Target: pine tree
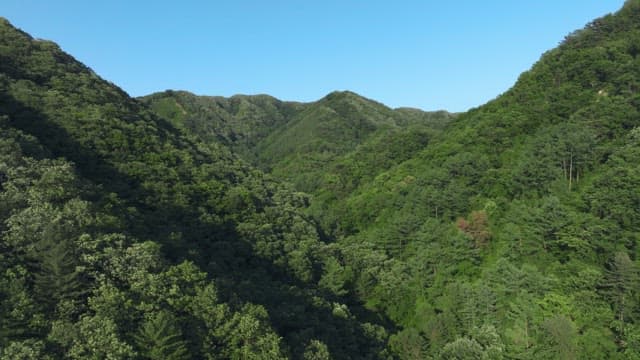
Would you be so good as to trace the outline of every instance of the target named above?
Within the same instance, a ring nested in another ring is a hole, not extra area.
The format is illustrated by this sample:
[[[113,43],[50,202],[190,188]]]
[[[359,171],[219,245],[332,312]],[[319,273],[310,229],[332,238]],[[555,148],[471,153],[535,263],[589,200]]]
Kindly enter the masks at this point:
[[[607,295],[612,303],[616,316],[616,320],[617,330],[620,337],[624,337],[625,331],[625,324],[629,321],[626,317],[632,307],[635,300],[634,296],[637,291],[637,287],[640,282],[640,274],[637,267],[626,252],[617,252],[614,257],[606,274],[604,286]]]
[[[37,271],[34,277],[34,284],[37,299],[44,305],[46,309],[52,310],[61,300],[72,300],[80,297],[87,291],[83,287],[81,279],[81,274],[77,269],[76,258],[73,251],[71,241],[67,240],[63,240],[56,242],[50,238],[46,238],[39,243],[37,247],[37,255],[38,259]]]
[[[144,321],[138,331],[134,336],[135,342],[140,354],[144,359],[155,360],[175,360],[188,359],[189,355],[186,342],[182,338],[182,333],[175,320],[169,313],[162,311],[152,315]]]

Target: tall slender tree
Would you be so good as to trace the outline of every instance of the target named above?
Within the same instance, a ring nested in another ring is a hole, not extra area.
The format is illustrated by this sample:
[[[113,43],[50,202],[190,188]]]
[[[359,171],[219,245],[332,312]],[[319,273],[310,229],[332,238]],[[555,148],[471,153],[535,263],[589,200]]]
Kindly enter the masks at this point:
[[[175,318],[171,314],[161,310],[160,312],[153,314],[143,322],[134,337],[139,353],[144,359],[155,360],[180,360],[190,358],[186,344],[182,337],[181,329],[177,326]]]

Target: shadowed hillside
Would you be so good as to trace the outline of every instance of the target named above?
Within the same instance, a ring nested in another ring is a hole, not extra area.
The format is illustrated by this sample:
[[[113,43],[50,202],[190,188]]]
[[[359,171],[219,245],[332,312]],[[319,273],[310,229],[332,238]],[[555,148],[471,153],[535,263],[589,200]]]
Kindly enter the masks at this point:
[[[334,93],[318,102],[318,107],[270,135],[258,155],[269,165],[274,176],[292,181],[298,189],[313,193],[310,211],[340,256],[328,263],[320,284],[337,294],[352,294],[366,302],[367,308],[387,315],[403,329],[391,339],[391,348],[406,359],[439,358],[632,358],[640,353],[638,342],[638,248],[640,216],[637,169],[640,72],[640,1],[628,1],[618,13],[606,16],[567,36],[560,46],[544,54],[534,67],[521,75],[514,87],[496,99],[440,125],[415,130],[395,120],[407,116],[407,110],[388,111],[348,93]]]
[[[36,40],[2,20],[0,24],[0,193],[0,355],[1,359],[44,358],[184,359],[189,358],[299,358],[317,356],[377,358],[383,356],[386,334],[384,317],[371,315],[350,298],[341,298],[317,289],[316,283],[323,271],[323,259],[333,257],[319,240],[314,223],[303,213],[308,198],[278,183],[239,159],[221,143],[206,143],[151,113],[145,106],[70,57],[51,42]]]
[[[203,97],[173,90],[134,100],[50,42],[37,40],[0,19],[0,359],[640,359],[640,191],[640,0],[628,0],[619,12],[596,19],[544,55],[511,89],[487,104],[462,114],[390,108],[350,92],[334,92],[313,103],[284,102],[268,96]]]

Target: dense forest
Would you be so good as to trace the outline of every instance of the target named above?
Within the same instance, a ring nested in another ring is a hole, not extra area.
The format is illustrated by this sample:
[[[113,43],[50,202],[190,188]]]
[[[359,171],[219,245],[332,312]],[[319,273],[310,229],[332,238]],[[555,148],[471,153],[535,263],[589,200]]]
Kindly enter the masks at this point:
[[[36,39],[0,18],[0,359],[640,359],[640,0],[628,0],[620,11],[598,19],[570,35],[521,76],[510,90],[483,106],[459,114],[390,108],[350,92],[335,92],[313,103],[284,102],[268,96],[205,97],[173,90],[134,99],[50,42]]]
[[[217,97],[199,97],[187,92],[166,91],[162,93],[152,94],[141,99],[153,112],[206,143],[214,142],[225,145],[254,166],[292,184],[298,190],[310,193],[317,189],[326,187],[323,177],[334,169],[346,155],[353,156],[355,151],[373,153],[370,159],[358,158],[359,166],[366,166],[369,175],[385,170],[395,163],[408,159],[410,155],[424,146],[429,136],[428,131],[442,128],[454,115],[445,111],[429,112],[404,108],[393,110],[381,104],[348,91],[332,93],[314,103],[283,102],[265,95],[251,96],[235,96],[229,99]],[[350,174],[347,181],[356,181],[360,174]],[[386,141],[387,147],[380,146]]]

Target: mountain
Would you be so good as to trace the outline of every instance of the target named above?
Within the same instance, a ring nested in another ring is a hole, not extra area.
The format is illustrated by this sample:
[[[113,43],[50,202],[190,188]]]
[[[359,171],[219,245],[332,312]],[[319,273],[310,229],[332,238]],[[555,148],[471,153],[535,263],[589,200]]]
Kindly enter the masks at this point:
[[[326,206],[322,198],[311,207],[321,209],[323,227],[339,236],[334,245],[344,254],[334,273],[321,280],[341,292],[356,294],[371,310],[387,314],[402,330],[392,338],[391,345],[403,358],[516,358],[520,359],[633,358],[640,354],[638,343],[638,242],[640,238],[640,173],[638,169],[640,113],[638,91],[640,84],[640,1],[628,1],[618,13],[600,18],[571,34],[557,48],[544,54],[532,69],[522,74],[513,88],[487,104],[460,115],[407,159],[364,180]],[[350,179],[350,171],[336,173],[336,179]],[[336,193],[330,186],[319,191]]]
[[[386,111],[351,94],[335,93],[319,101],[308,122],[300,116],[268,136],[258,155],[275,177],[290,181],[299,190],[312,193],[308,213],[319,223],[321,232],[339,256],[326,262],[326,270],[318,284],[338,295],[357,297],[373,312],[385,314],[401,329],[389,340],[392,351],[405,359],[442,358],[504,358],[532,359],[549,358],[632,358],[640,356],[638,317],[640,313],[638,263],[640,211],[638,157],[640,66],[640,1],[629,0],[618,13],[602,17],[566,37],[558,47],[544,54],[532,69],[522,74],[511,89],[487,104],[464,113],[434,129],[422,129],[424,135],[398,125],[395,114],[407,115],[407,110]]]
[[[197,136],[205,142],[216,142],[226,145],[245,158],[250,160],[255,158],[255,149],[257,145],[274,131],[284,126],[290,121],[291,117],[300,111],[305,105],[292,102],[284,102],[267,95],[246,96],[240,95],[229,98],[206,96],[199,96],[183,91],[168,91],[139,98],[145,103],[158,115],[170,121],[175,126]]]
[[[570,35],[521,76],[512,88],[489,103],[462,114],[426,113],[413,109],[393,109],[350,92],[335,92],[311,104],[284,102],[268,96],[202,97],[172,90],[135,100],[48,41],[36,40],[0,20],[0,308],[0,359],[114,358],[118,359],[640,359],[640,272],[638,264],[640,229],[640,0],[628,0],[620,11],[598,19]]]
[[[431,127],[441,126],[455,116],[444,111],[436,112],[425,112],[415,109],[391,109],[382,104],[348,91],[334,92],[315,102],[309,103],[283,102],[265,95],[251,96],[236,96],[229,98],[199,96],[179,91],[166,91],[141,98],[155,113],[207,142],[217,142],[228,146],[248,161],[282,180],[291,181],[300,191],[313,192],[318,186],[317,182],[335,161],[351,152],[375,134],[383,134],[410,127],[426,126]]]
[[[351,299],[335,296],[315,286],[331,253],[319,239],[314,222],[304,213],[307,197],[288,188],[241,160],[221,142],[205,142],[152,113],[145,105],[106,81],[51,42],[34,39],[2,19],[0,23],[0,243],[0,359],[37,358],[102,358],[125,359],[246,358],[264,359],[326,357],[342,359],[383,357],[387,333],[384,317],[372,315]],[[265,109],[271,100],[264,99]]]

